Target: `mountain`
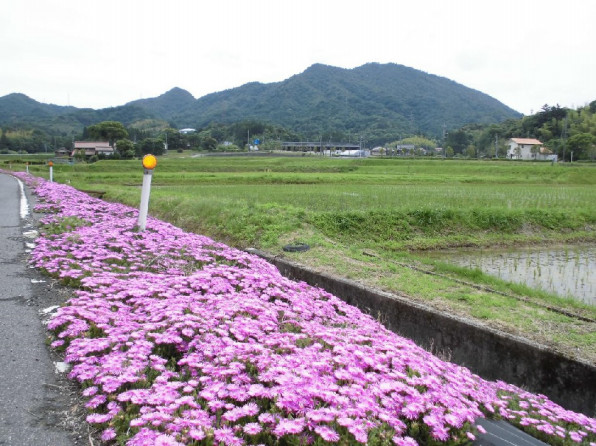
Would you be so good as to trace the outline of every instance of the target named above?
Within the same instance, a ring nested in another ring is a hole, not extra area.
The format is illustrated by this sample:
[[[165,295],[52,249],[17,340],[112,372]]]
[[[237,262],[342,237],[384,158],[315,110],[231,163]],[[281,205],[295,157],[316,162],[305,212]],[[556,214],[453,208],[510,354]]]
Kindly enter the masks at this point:
[[[176,87],[155,98],[143,99],[133,101],[126,104],[128,106],[136,106],[162,119],[169,119],[181,111],[192,106],[196,101],[194,97],[187,91],[177,87]]]
[[[519,118],[521,114],[483,93],[469,88],[450,80],[401,65],[370,63],[354,69],[346,69],[318,64],[313,65],[303,72],[281,82],[265,84],[255,82],[225,91],[209,94],[193,101],[190,93],[176,88],[157,98],[131,102],[182,127],[202,128],[212,122],[229,123],[250,119],[263,120],[286,127],[310,137],[318,138],[322,133],[387,133],[387,128],[397,135],[420,133],[438,136],[446,129],[458,128],[469,123],[498,123],[510,118]]]
[[[3,123],[13,122],[32,118],[39,119],[43,119],[65,114],[76,109],[75,107],[68,107],[49,104],[44,104],[36,101],[23,94],[17,93],[13,93],[0,98],[0,122]]]
[[[13,93],[0,98],[0,126],[27,127],[39,129],[51,135],[79,135],[85,127],[103,121],[110,120],[119,121],[128,126],[138,121],[153,118],[153,114],[136,105],[127,105],[96,110],[88,108],[78,108],[70,106],[62,106],[41,103],[23,94]]]
[[[119,107],[97,110],[41,104],[23,95],[13,94],[0,98],[0,125],[20,123],[38,124],[48,131],[55,125],[63,130],[69,127],[80,130],[85,126],[104,120],[117,120],[128,126],[142,120],[158,119],[170,122],[181,128],[185,127],[202,128],[211,123],[231,123],[250,119],[264,121],[285,127],[308,138],[318,139],[324,135],[365,135],[368,141],[387,141],[414,134],[424,134],[437,137],[446,129],[458,128],[469,123],[497,123],[512,118],[519,118],[521,114],[483,93],[469,88],[450,80],[401,65],[371,63],[352,69],[346,69],[319,64],[315,64],[303,72],[280,82],[265,84],[254,82],[235,88],[210,94],[197,99],[183,89],[175,88],[155,98],[136,100]]]

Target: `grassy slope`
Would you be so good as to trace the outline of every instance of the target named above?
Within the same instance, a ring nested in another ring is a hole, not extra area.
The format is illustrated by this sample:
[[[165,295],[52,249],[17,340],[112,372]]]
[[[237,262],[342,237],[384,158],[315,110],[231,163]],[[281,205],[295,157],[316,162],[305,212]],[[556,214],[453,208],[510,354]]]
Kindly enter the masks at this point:
[[[545,305],[563,308],[596,320],[596,309],[571,302],[485,276],[478,272],[450,267],[427,258],[423,250],[457,246],[480,246],[561,243],[596,240],[596,169],[588,166],[552,166],[548,163],[530,163],[426,160],[347,160],[312,158],[203,158],[161,159],[154,175],[150,213],[187,229],[206,234],[236,246],[254,246],[291,257],[302,263],[410,297],[449,311],[484,321],[488,325],[525,336],[571,354],[596,362],[596,325],[546,310]],[[105,190],[105,198],[138,206],[142,173],[139,162],[105,162],[91,165],[55,166],[55,178],[84,190]],[[282,245],[298,241],[309,243],[313,248],[306,253],[288,254],[281,252]]]

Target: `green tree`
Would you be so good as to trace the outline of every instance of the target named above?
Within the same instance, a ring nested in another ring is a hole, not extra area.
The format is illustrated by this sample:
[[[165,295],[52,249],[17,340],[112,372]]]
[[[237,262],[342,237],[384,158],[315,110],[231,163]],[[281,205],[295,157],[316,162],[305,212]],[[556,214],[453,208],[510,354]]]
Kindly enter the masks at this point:
[[[476,155],[476,147],[472,144],[471,144],[466,148],[466,152],[465,153],[468,158],[474,158]]]
[[[279,140],[267,139],[260,146],[261,150],[270,151],[272,151],[281,150],[282,146],[281,141]]]
[[[195,150],[199,149],[201,144],[201,136],[197,133],[191,133],[187,135],[186,136],[186,142],[188,147]]]
[[[217,140],[209,135],[201,141],[201,148],[204,150],[210,151],[214,151],[217,147]]]
[[[219,145],[218,145],[216,150],[219,152],[238,152],[241,150],[238,146],[234,144],[230,144],[226,145],[221,144]]]
[[[137,152],[138,156],[147,154],[160,155],[164,154],[164,149],[163,140],[156,138],[146,138],[142,140],[137,144]]]
[[[128,137],[128,133],[123,124],[119,122],[115,121],[104,121],[97,124],[88,127],[87,130],[91,138],[97,139],[101,139],[109,141],[110,145],[113,146],[115,141],[119,139],[123,139]]]
[[[572,136],[568,139],[567,144],[569,150],[573,151],[575,156],[573,157],[576,159],[587,159],[591,154],[592,149],[596,142],[596,137],[589,133],[580,133]]]
[[[0,149],[9,149],[10,145],[9,141],[6,134],[6,129],[3,129],[1,130],[2,134],[0,137]]]
[[[454,153],[464,153],[466,147],[470,144],[471,140],[471,135],[463,129],[453,131],[448,134],[446,140],[446,144],[451,147]]]
[[[420,147],[429,150],[435,149],[437,146],[436,142],[421,136],[416,136],[412,137],[405,138],[400,141],[394,144],[403,144],[407,145],[411,144],[416,147]]]
[[[168,150],[175,150],[181,148],[183,149],[186,148],[185,135],[181,134],[177,129],[171,128],[167,128],[165,131],[165,135],[161,138],[165,142],[167,137]]]
[[[123,159],[132,159],[135,155],[135,147],[133,142],[127,139],[121,139],[116,142],[116,146]]]
[[[448,146],[446,150],[446,156],[450,158],[454,156],[454,149],[450,146]]]

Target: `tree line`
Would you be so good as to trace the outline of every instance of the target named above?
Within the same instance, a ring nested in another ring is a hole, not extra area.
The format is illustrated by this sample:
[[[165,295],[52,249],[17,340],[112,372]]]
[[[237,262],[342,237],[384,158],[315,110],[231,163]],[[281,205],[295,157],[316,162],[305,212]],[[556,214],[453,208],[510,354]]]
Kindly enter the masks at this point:
[[[116,147],[115,157],[127,159],[150,153],[158,155],[163,154],[166,147],[170,150],[233,151],[246,150],[256,139],[260,140],[259,149],[264,150],[281,149],[281,141],[296,140],[305,140],[300,132],[257,120],[251,119],[228,124],[212,123],[191,133],[181,133],[174,125],[150,126],[144,129],[133,126],[127,127],[117,121],[105,121],[85,127],[81,134],[51,136],[39,129],[29,128],[7,127],[0,129],[0,153],[29,152],[52,152],[61,147],[72,149],[75,140],[104,140]],[[537,138],[562,160],[594,160],[596,156],[596,100],[587,105],[574,109],[545,105],[535,114],[505,121],[499,124],[470,124],[446,132],[439,138],[422,134],[412,135],[405,134],[400,140],[386,140],[385,145],[389,147],[401,144],[410,144],[427,149],[443,147],[447,156],[461,156],[471,158],[503,158],[506,154],[508,139],[514,137]],[[335,141],[356,142],[363,137],[340,132],[321,132],[319,139],[323,141]],[[367,137],[363,142],[369,145],[379,139]]]
[[[470,124],[447,133],[443,141],[444,147],[452,150],[454,154],[460,154],[470,157],[505,157],[507,148],[507,140],[514,137],[538,139],[562,160],[569,161],[572,155],[574,160],[594,160],[596,156],[596,100],[587,105],[575,109],[563,108],[558,105],[552,106],[546,104],[535,114],[497,124],[486,125]]]

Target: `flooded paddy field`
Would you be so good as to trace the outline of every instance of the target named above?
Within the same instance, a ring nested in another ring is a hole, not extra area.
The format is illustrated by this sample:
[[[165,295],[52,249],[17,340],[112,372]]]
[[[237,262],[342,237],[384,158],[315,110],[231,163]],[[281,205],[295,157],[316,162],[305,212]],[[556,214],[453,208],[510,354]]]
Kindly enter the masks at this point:
[[[507,281],[524,284],[532,288],[537,288],[562,297],[576,299],[590,305],[596,305],[596,245],[579,245],[566,247],[551,247],[498,250],[457,250],[435,254],[433,258],[472,269],[479,269],[483,272]]]

